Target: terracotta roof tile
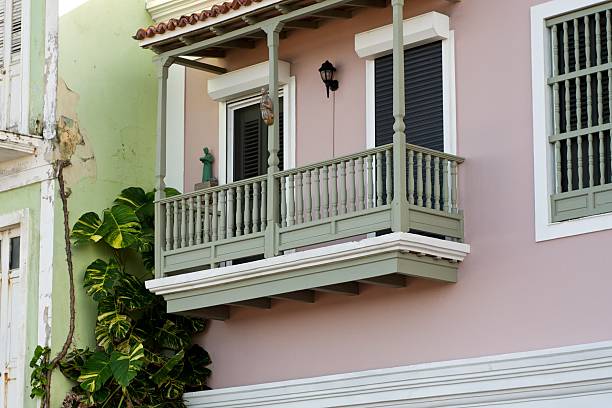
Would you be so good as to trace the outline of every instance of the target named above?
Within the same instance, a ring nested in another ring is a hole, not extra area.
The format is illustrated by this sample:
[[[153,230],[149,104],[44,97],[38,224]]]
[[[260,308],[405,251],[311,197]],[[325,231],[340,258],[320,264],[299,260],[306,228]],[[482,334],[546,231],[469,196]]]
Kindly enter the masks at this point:
[[[225,14],[232,10],[237,10],[241,8],[252,4],[261,2],[263,0],[233,0],[214,5],[210,8],[199,13],[194,13],[190,15],[184,15],[178,18],[173,18],[166,22],[162,22],[145,28],[140,28],[133,37],[135,40],[142,40],[153,37],[159,34],[163,34],[167,31],[173,31],[178,28],[182,28],[188,25],[194,25],[200,22],[204,21],[210,17],[216,17],[220,15]]]

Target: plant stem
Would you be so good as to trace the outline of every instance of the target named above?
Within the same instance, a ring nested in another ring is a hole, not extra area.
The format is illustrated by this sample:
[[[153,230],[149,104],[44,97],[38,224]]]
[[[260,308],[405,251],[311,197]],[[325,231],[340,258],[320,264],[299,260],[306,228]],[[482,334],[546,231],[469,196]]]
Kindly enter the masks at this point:
[[[70,316],[68,332],[62,348],[56,356],[50,362],[47,374],[47,381],[45,385],[45,397],[41,408],[50,408],[50,401],[51,397],[50,393],[52,374],[54,370],[58,366],[60,361],[67,355],[70,346],[73,340],[75,329],[75,298],[74,275],[70,236],[70,231],[68,205],[68,201],[63,171],[65,167],[70,165],[69,161],[58,161],[58,176],[59,191],[62,204],[64,231],[65,250],[68,274],[69,276],[69,310]]]

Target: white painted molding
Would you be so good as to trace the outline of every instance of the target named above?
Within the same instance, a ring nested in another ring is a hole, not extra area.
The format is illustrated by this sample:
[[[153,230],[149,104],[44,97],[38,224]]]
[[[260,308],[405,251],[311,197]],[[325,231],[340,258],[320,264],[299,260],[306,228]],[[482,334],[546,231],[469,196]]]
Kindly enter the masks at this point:
[[[4,163],[0,163],[0,192],[6,191],[21,187],[46,180],[54,178],[54,170],[52,165],[48,164],[41,159],[36,157],[26,157],[19,159]]]
[[[20,241],[19,277],[20,283],[12,288],[20,287],[21,293],[12,293],[11,295],[23,300],[27,299],[27,293],[30,276],[30,271],[29,267],[30,259],[29,252],[32,239],[32,230],[30,226],[31,212],[27,207],[7,214],[0,215],[0,231],[14,229],[18,230],[18,234],[8,236],[20,235]],[[9,324],[11,332],[14,330],[19,334],[11,339],[14,340],[20,340],[18,344],[10,344],[11,337],[4,339],[0,338],[0,342],[5,350],[18,350],[17,361],[11,364],[16,368],[15,377],[17,385],[14,389],[15,395],[9,395],[10,401],[20,402],[24,400],[25,395],[26,373],[26,364],[27,358],[26,354],[27,346],[27,326],[25,321],[28,315],[29,304],[26,302],[22,305],[22,309],[17,317],[21,317],[23,321],[12,321],[11,316],[6,316],[9,320]],[[2,294],[8,294],[8,291]]]
[[[596,343],[534,351],[382,369],[248,386],[237,387],[186,394],[185,398],[188,408],[245,408],[262,407],[305,408],[356,407],[363,408],[386,407],[406,408],[473,407],[510,406],[514,408],[606,408],[612,405],[612,342]]]
[[[554,191],[554,178],[553,167],[554,159],[551,145],[548,141],[548,136],[552,133],[551,102],[552,98],[550,89],[546,81],[551,68],[549,36],[545,23],[546,19],[602,3],[602,0],[553,0],[531,8],[531,31],[533,131],[535,221],[535,238],[537,242],[598,231],[612,229],[612,214],[603,214],[555,223],[551,222],[550,194]]]
[[[171,102],[167,104],[167,120],[166,125],[168,137],[166,144],[166,173],[165,182],[168,187],[175,188],[184,193],[185,145],[185,91],[186,71],[184,66],[172,65],[169,70],[168,81],[167,83],[168,89],[167,101]]]
[[[0,130],[0,162],[12,160],[18,158],[35,154],[42,144],[42,138],[35,136],[31,136]]]
[[[49,347],[51,346],[52,308],[53,271],[54,249],[54,227],[56,196],[56,190],[55,179],[50,179],[41,182],[41,192],[39,230],[39,260],[38,283],[38,314],[37,337],[37,344]]]
[[[22,0],[22,28],[21,71],[21,100],[20,113],[21,115],[19,127],[19,131],[24,134],[29,133],[30,97],[30,64],[31,46],[31,0]]]
[[[375,237],[292,253],[238,265],[227,266],[146,281],[146,288],[158,295],[163,295],[222,285],[233,282],[251,279],[261,276],[265,276],[353,259],[364,258],[383,253],[396,252],[406,253],[411,252],[458,262],[462,261],[470,251],[470,245],[438,239],[410,233],[398,232]]]
[[[191,32],[223,22],[260,9],[265,8],[280,2],[281,0],[263,0],[257,3],[254,2],[247,6],[243,6],[235,10],[231,10],[224,14],[220,14],[215,17],[210,17],[205,20],[192,25],[188,25],[182,28],[177,28],[174,30],[169,30],[162,34],[158,34],[151,38],[147,38],[138,42],[142,48],[158,42],[187,34]],[[204,5],[199,11],[204,11],[207,7]],[[201,1],[199,5],[203,5]]]
[[[260,63],[217,76],[208,80],[208,92],[211,99],[218,101],[226,101],[230,99],[235,99],[250,94],[257,93],[263,87],[267,87],[269,79],[269,61]],[[278,60],[278,75],[279,85],[285,85],[289,83],[290,79],[290,63]]]
[[[428,13],[404,20],[403,24],[404,38],[404,47],[409,48],[416,47],[431,42],[449,38],[450,33],[448,16],[435,12]],[[393,47],[393,39],[392,24],[364,32],[355,35],[355,51],[359,57],[369,59],[374,59],[383,55],[390,53]]]

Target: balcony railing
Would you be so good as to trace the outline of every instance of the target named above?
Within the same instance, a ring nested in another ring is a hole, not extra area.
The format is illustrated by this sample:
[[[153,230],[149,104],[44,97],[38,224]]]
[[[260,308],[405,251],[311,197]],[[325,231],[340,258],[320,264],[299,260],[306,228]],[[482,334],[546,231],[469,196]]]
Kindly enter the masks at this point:
[[[160,200],[161,222],[157,229],[163,233],[162,245],[156,249],[161,260],[161,270],[157,277],[216,266],[227,261],[241,262],[266,255],[273,256],[284,251],[370,233],[388,231],[392,228],[394,189],[393,143],[331,160],[275,173],[272,177],[262,176]],[[406,208],[401,210],[408,219],[406,230],[446,239],[463,240],[463,216],[458,207],[457,169],[463,158],[411,145],[406,145],[406,190],[399,193],[405,195]],[[268,225],[268,200],[273,200],[279,215],[273,225]],[[270,192],[268,184],[270,179],[275,184]]]

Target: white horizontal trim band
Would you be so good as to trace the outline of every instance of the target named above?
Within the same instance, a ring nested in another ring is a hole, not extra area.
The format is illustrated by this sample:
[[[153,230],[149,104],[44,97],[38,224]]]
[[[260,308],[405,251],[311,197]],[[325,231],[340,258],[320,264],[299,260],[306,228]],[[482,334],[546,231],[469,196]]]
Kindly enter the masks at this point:
[[[189,408],[227,408],[278,407],[289,408],[364,407],[468,407],[512,404],[513,408],[524,407],[537,408],[561,406],[555,401],[576,398],[575,403],[562,405],[564,407],[608,407],[599,401],[612,402],[612,341],[543,350],[374,370],[265,384],[237,387],[186,394],[185,399]]]
[[[470,251],[470,246],[466,244],[443,240],[410,233],[398,232],[375,237],[287,254],[243,264],[205,270],[158,279],[146,281],[146,288],[159,295],[163,295],[205,288],[258,277],[353,259],[360,258],[366,258],[373,255],[392,252],[417,253],[425,255],[459,262],[463,260]]]

